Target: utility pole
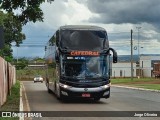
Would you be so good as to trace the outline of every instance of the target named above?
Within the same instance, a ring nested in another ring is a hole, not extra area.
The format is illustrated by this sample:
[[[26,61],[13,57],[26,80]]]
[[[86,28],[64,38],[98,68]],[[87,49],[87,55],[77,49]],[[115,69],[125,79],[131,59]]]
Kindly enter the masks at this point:
[[[139,74],[138,78],[140,78],[140,54],[139,41],[139,32],[141,28],[140,26],[138,27],[136,27],[138,31],[138,58],[139,66],[138,73],[139,73],[138,76]]]
[[[133,38],[132,40],[133,36],[132,38],[133,34],[133,30],[131,28],[131,80],[133,80]]]

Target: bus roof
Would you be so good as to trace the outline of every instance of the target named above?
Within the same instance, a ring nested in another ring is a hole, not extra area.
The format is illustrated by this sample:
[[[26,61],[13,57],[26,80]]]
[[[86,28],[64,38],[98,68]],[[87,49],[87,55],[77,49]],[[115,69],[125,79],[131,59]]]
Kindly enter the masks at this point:
[[[60,30],[97,30],[106,31],[104,28],[96,26],[84,25],[65,25],[67,26],[62,26],[61,25]]]

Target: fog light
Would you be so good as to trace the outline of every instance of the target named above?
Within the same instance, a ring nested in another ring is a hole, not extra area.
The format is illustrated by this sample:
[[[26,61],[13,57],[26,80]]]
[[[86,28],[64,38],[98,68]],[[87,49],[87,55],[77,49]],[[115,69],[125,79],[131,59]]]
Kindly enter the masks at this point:
[[[64,91],[61,91],[62,94],[66,96],[68,96],[68,93]]]
[[[104,92],[103,96],[109,95],[109,91],[105,91],[107,92]]]

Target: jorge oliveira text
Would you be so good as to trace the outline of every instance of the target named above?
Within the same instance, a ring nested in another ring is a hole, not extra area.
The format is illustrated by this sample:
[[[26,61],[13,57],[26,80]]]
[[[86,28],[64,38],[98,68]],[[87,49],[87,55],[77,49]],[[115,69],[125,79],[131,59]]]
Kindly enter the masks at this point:
[[[134,117],[157,117],[158,116],[157,113],[149,113],[146,112],[142,113],[136,113],[135,112]]]

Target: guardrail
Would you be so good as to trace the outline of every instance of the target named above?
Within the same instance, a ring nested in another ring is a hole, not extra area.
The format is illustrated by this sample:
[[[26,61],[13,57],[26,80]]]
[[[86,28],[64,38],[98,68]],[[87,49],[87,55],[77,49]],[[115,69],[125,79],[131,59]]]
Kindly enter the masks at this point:
[[[5,61],[1,56],[0,59],[0,107],[5,103],[7,99],[7,95],[10,95],[11,94],[11,90],[10,92],[12,86],[16,83],[16,71],[15,67],[10,64],[10,63]]]

